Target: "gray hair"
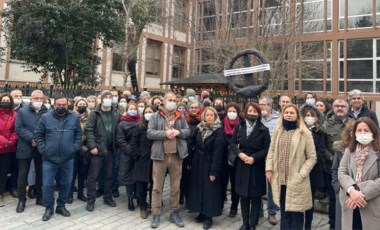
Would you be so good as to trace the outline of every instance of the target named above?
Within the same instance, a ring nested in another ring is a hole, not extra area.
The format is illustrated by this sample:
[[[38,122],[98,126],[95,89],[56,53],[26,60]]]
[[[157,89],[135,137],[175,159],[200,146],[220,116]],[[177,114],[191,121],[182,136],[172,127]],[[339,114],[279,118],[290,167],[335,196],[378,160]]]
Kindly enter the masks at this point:
[[[348,100],[351,100],[353,96],[358,95],[360,95],[363,100],[364,100],[364,97],[362,95],[362,91],[357,89],[355,89],[351,91],[348,93]]]
[[[147,96],[151,97],[150,93],[147,91],[142,91],[140,94],[140,99],[143,97]]]
[[[262,100],[266,99],[267,100],[267,104],[271,106],[273,105],[273,99],[268,97],[261,97],[259,100],[259,101]]]
[[[165,100],[171,95],[177,96],[176,95],[174,92],[167,92],[166,94],[165,92],[164,99]]]
[[[32,96],[38,93],[40,93],[44,94],[43,91],[37,89],[33,91],[32,90],[31,97],[34,97]]]
[[[335,101],[334,99],[333,106],[338,102],[344,102],[347,107],[349,106],[348,102],[346,100],[342,99],[336,99]]]

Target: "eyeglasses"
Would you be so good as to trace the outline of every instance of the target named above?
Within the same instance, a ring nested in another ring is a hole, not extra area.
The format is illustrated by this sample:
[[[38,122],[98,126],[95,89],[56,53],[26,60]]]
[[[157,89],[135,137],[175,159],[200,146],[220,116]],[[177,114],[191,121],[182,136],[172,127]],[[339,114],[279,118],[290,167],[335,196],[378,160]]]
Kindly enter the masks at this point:
[[[346,108],[348,106],[344,105],[334,105],[335,108]]]
[[[199,109],[199,107],[190,107],[190,109]]]

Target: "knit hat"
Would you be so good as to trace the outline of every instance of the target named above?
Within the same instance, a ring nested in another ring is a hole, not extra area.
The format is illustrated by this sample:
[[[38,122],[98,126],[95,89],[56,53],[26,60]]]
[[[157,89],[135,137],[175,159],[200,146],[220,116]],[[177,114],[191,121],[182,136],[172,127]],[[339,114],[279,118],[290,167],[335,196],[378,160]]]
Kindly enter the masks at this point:
[[[205,97],[209,97],[209,92],[205,90],[201,92],[201,100],[202,102]]]
[[[181,102],[179,104],[178,102],[177,108],[180,107],[184,107],[187,111],[187,105],[185,103]]]
[[[111,91],[107,90],[106,90],[102,92],[101,97],[101,102],[103,102],[103,100],[106,96],[110,95],[111,97],[112,95]]]
[[[187,97],[192,96],[196,97],[195,96],[195,92],[192,88],[188,88],[186,91],[186,95]]]
[[[134,102],[137,102],[137,100],[136,96],[132,94],[132,95],[129,96],[127,102],[128,100],[128,104],[132,99]]]

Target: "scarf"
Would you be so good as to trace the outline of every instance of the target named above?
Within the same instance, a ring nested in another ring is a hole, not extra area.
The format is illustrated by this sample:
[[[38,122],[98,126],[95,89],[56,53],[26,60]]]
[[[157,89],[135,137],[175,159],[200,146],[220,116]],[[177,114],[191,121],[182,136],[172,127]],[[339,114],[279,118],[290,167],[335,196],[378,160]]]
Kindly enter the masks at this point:
[[[369,153],[372,149],[372,146],[370,145],[363,147],[362,145],[358,144],[355,152],[356,153],[355,158],[356,159],[357,171],[355,179],[356,183],[358,183],[362,182],[363,170],[363,166],[365,161],[368,157]]]
[[[223,124],[224,122],[224,130],[227,135],[232,136],[234,132],[234,128],[239,124],[240,120],[240,118],[238,117],[233,121],[232,121],[226,116],[224,119]]]
[[[201,121],[201,116],[199,112],[195,115],[189,112],[187,112],[186,115],[186,122],[187,120],[188,124],[193,125],[198,125]]]
[[[202,135],[202,141],[204,142],[206,138],[208,138],[213,132],[219,128],[221,128],[221,123],[219,119],[216,119],[209,127],[203,120],[198,126],[198,127]]]
[[[120,118],[120,121],[124,121],[138,123],[140,119],[140,115],[138,114],[134,115],[136,116],[131,116],[131,115],[127,113],[128,114],[124,115]]]

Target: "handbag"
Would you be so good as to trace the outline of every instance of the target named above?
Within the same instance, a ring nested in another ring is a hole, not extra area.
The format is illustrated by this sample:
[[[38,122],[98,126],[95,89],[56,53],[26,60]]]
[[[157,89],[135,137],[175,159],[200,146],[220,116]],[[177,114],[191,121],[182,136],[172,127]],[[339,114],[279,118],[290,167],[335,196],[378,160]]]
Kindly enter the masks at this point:
[[[237,155],[233,152],[231,147],[229,145],[228,152],[228,164],[233,167],[235,167]],[[238,125],[237,138],[237,142],[239,146],[240,134],[240,125]]]

